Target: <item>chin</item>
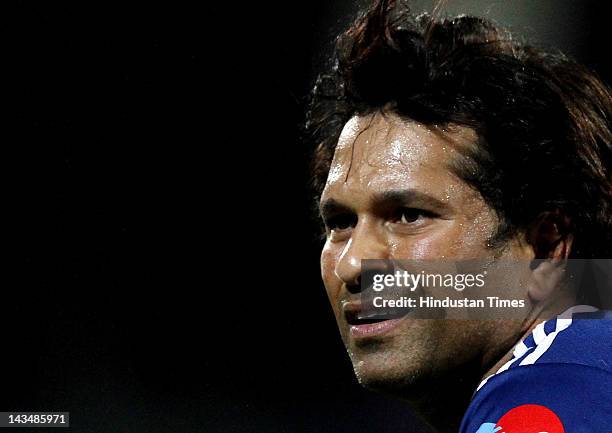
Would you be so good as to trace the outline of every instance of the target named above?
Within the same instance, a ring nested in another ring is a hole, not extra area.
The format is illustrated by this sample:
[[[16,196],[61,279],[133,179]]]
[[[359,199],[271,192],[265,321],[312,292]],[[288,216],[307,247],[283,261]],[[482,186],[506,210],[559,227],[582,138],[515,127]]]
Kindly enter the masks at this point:
[[[418,385],[426,381],[428,375],[423,367],[414,363],[414,359],[406,358],[398,358],[392,354],[381,352],[364,354],[351,352],[351,359],[356,377],[359,383],[365,388],[385,394],[403,397],[410,395]]]

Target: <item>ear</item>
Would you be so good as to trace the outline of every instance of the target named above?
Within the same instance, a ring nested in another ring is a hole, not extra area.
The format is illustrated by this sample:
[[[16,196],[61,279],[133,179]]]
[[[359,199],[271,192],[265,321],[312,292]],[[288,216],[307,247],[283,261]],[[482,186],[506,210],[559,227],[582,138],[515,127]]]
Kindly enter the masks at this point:
[[[527,241],[533,248],[536,259],[549,259],[564,260],[568,258],[570,254],[573,241],[573,237],[571,233],[571,219],[566,215],[558,211],[550,211],[541,213],[527,232]]]
[[[528,294],[531,300],[535,302],[541,302],[551,297],[557,290],[563,278],[565,269],[563,265],[563,261],[559,259],[554,258],[550,260],[541,261],[532,272],[532,279],[528,287]]]
[[[527,234],[528,241],[533,249],[536,260],[532,275],[533,279],[528,290],[528,294],[533,301],[538,302],[548,299],[558,288],[564,273],[564,262],[570,255],[573,239],[571,232],[571,219],[559,211],[543,212],[531,227]]]

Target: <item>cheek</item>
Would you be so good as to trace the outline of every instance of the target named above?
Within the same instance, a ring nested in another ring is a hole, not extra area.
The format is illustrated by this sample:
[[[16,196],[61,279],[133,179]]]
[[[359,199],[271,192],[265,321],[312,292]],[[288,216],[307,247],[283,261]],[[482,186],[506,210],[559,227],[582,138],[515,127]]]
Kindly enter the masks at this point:
[[[390,253],[391,257],[396,259],[425,260],[436,259],[448,257],[456,254],[458,247],[464,243],[460,227],[456,227],[452,224],[447,226],[438,228],[430,231],[416,238],[401,238],[390,242]]]
[[[329,242],[326,242],[321,254],[321,258],[320,262],[321,266],[321,274],[328,295],[331,301],[337,298],[339,292],[341,287],[341,282],[337,277],[335,273],[336,265],[341,252],[340,249]]]
[[[431,252],[432,248],[431,245],[432,241],[429,237],[416,240],[412,240],[408,243],[404,239],[389,241],[389,254],[391,259],[401,259],[418,260],[433,256]]]

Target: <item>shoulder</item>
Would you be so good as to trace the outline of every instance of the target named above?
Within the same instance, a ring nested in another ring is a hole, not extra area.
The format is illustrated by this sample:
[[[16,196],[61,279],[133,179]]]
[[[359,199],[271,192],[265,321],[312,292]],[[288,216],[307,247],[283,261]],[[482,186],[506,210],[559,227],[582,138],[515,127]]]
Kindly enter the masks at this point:
[[[508,433],[513,433],[512,424],[529,422],[532,428],[554,433],[579,431],[592,432],[605,431],[612,422],[612,359],[612,315],[605,312],[573,311],[569,317],[563,315],[542,324],[527,338],[517,345],[513,359],[496,374],[485,380],[475,395],[466,413],[461,428],[461,433],[493,433],[500,425]]]
[[[511,427],[517,423],[528,423],[534,432],[564,433],[575,432],[604,432],[612,422],[612,396],[609,390],[612,389],[612,373],[598,368],[574,364],[543,363],[526,366],[506,371],[492,378],[474,397],[463,420],[460,433],[494,433],[494,426],[502,426],[505,433],[511,433],[524,430],[515,430]]]
[[[560,316],[537,326],[532,335],[523,341],[524,351],[508,368],[512,369],[528,365],[539,365],[549,363],[567,363],[600,368],[612,373],[612,312],[593,311],[573,313],[569,318]]]

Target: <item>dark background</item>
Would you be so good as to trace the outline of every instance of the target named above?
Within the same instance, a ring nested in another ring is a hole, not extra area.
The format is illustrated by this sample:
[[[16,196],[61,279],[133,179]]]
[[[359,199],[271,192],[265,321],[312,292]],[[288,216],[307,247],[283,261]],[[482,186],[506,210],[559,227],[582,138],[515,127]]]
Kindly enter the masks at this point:
[[[315,73],[325,61],[329,41],[355,8],[353,2],[312,0],[307,2],[59,2],[41,1],[3,2],[0,11],[0,48],[4,201],[6,251],[10,257],[2,300],[3,348],[0,410],[70,411],[73,432],[422,432],[404,404],[367,393],[356,385],[319,278],[317,224],[312,220],[307,189],[307,147],[299,141],[305,99]],[[606,1],[451,1],[451,12],[484,12],[543,44],[554,45],[586,62],[610,82]]]

